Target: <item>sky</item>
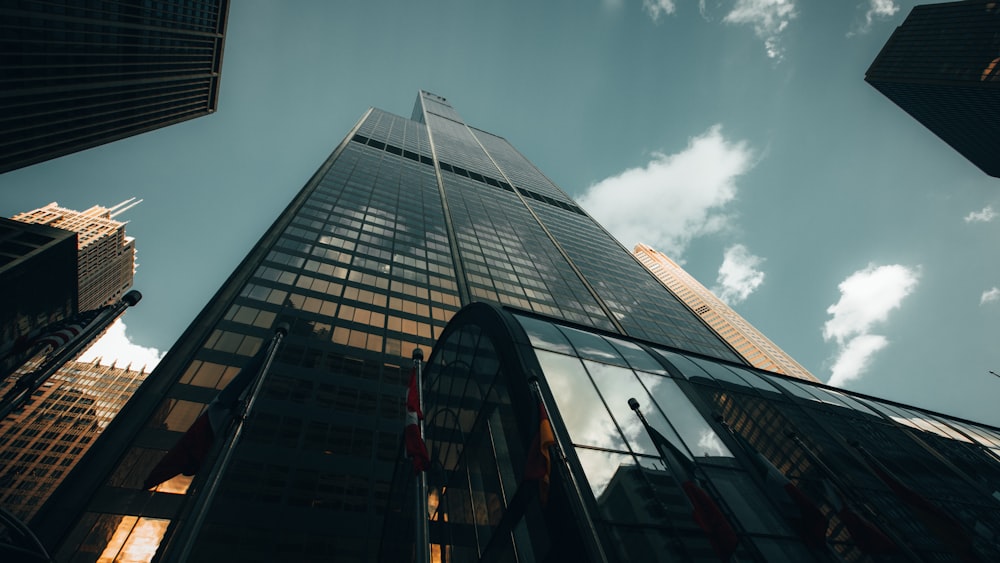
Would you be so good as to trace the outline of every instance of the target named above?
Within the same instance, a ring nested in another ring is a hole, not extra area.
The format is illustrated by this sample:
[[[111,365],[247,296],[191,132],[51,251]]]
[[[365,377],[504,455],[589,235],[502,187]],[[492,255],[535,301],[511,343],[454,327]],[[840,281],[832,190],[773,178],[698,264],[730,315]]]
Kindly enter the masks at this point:
[[[121,216],[137,244],[136,288],[145,296],[88,356],[154,366],[282,210],[370,105],[409,117],[418,88],[445,96],[470,125],[504,136],[629,248],[640,241],[667,253],[821,380],[832,385],[1000,426],[1000,379],[988,373],[1000,370],[1000,261],[1000,186],[862,80],[865,70],[915,3],[898,0],[811,2],[796,0],[650,0],[455,1],[275,2],[240,0],[230,7],[219,108],[215,114],[0,175],[0,213],[7,217],[54,202],[79,210],[138,197],[144,202]]]

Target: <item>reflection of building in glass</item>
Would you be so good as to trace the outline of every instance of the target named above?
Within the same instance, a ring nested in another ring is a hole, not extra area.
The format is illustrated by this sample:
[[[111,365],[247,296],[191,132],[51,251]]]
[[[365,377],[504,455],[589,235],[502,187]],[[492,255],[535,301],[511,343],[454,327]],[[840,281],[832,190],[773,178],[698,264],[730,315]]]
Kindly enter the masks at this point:
[[[697,469],[693,474],[737,535],[736,561],[1000,561],[1000,489],[1000,429],[830,388],[823,385],[594,329],[583,330],[549,318],[487,304],[474,304],[456,313],[435,346],[425,370],[425,410],[432,469],[426,474],[431,497],[430,552],[447,561],[719,561],[713,542],[699,526],[671,471],[627,403],[635,397],[648,422]],[[414,480],[409,461],[401,458],[394,478],[380,561],[410,561],[414,538],[413,514]],[[552,483],[547,504],[541,502],[537,482],[522,479],[529,447],[538,430],[532,379],[536,376],[565,459],[553,451]],[[754,471],[758,454],[785,475],[828,523],[818,546],[807,547],[805,521],[782,486],[773,488]],[[873,531],[887,538],[888,545],[871,540]],[[746,442],[737,441],[722,421]]]
[[[95,309],[106,304],[116,302],[132,286],[135,269],[135,240],[125,235],[125,223],[113,218],[138,203],[129,200],[110,208],[95,206],[82,212],[61,208],[54,202],[42,208],[16,215],[12,219],[26,223],[47,225],[77,233],[78,255],[77,265],[78,301],[78,310],[83,311]]]
[[[739,363],[739,357],[565,194],[502,138],[467,125],[444,98],[421,91],[410,119],[375,109],[368,110],[259,241],[138,392],[120,424],[112,425],[71,479],[31,523],[62,560],[90,553],[144,559],[159,547],[165,554],[179,553],[191,538],[192,560],[306,560],[371,561],[377,554],[403,419],[403,392],[414,347],[429,351],[451,317],[462,306],[479,300],[508,305],[571,322]],[[144,477],[282,320],[291,324],[219,489],[194,533],[196,503],[203,499],[204,472],[184,482],[169,481],[146,504],[132,501],[151,495],[140,488]],[[503,491],[477,489],[492,506],[502,507]],[[470,522],[489,521],[489,513],[466,514]]]
[[[820,381],[781,349],[666,255],[644,244],[637,244],[633,251],[637,258],[667,286],[671,293],[693,310],[722,338],[728,342],[744,360],[755,367],[798,378],[813,381]]]
[[[0,217],[0,381],[26,360],[27,344],[44,329],[70,317],[77,311],[77,236],[74,232],[43,225],[33,225]]]
[[[93,440],[102,432],[122,408],[147,375],[144,371],[102,365],[95,363],[68,362],[34,394],[29,405],[0,422],[0,505],[25,521],[33,515],[88,449]]]
[[[217,105],[228,0],[186,0],[182,2],[158,2],[131,0],[104,3],[75,0],[49,1],[4,2],[0,22],[0,41],[4,55],[0,86],[0,173],[12,170],[214,112]]]
[[[991,177],[1000,177],[1000,31],[1000,8],[995,1],[975,0],[917,6],[894,32],[867,72],[865,80]]]

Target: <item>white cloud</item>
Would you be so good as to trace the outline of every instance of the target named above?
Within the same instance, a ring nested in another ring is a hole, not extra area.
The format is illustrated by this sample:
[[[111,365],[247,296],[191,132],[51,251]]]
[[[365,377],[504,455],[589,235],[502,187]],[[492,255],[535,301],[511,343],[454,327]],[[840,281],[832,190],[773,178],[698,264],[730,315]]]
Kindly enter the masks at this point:
[[[864,22],[856,29],[848,33],[848,37],[858,33],[866,33],[870,31],[875,20],[881,18],[887,18],[896,14],[899,10],[899,6],[892,0],[869,0]]]
[[[97,341],[81,355],[79,361],[86,362],[91,362],[101,357],[101,363],[107,365],[114,363],[117,367],[127,367],[130,363],[133,369],[139,369],[145,366],[145,372],[152,371],[165,354],[155,348],[147,347],[132,343],[127,334],[124,322],[119,317],[109,328],[105,335]]]
[[[658,22],[660,17],[665,14],[668,15],[675,13],[676,6],[673,0],[643,0],[643,9],[648,12],[654,22]]]
[[[851,380],[856,379],[867,370],[875,353],[887,346],[888,340],[883,336],[879,335],[865,334],[851,339],[842,347],[831,369],[832,373],[828,383],[832,386],[841,386]]]
[[[744,245],[738,244],[727,249],[724,254],[724,259],[718,273],[717,286],[712,290],[721,300],[729,305],[734,305],[742,302],[764,282],[765,273],[757,269],[765,260],[750,253]]]
[[[645,166],[630,169],[592,185],[580,199],[580,204],[628,248],[640,242],[653,246],[678,259],[694,237],[721,232],[731,220],[723,208],[735,198],[737,190],[735,180],[753,167],[753,152],[745,141],[729,141],[722,135],[721,125],[715,125],[701,135],[691,139],[684,151],[671,155],[655,153]]]
[[[973,222],[988,222],[997,217],[996,211],[989,205],[988,205],[979,211],[970,212],[967,216],[964,217],[964,221],[968,223]]]
[[[741,25],[746,24],[752,25],[757,36],[764,41],[767,56],[780,61],[783,57],[783,49],[780,44],[780,35],[797,15],[794,4],[794,0],[736,0],[735,7],[722,19],[726,23]]]
[[[823,326],[823,338],[827,341],[835,341],[838,347],[833,366],[833,372],[829,384],[840,385],[847,381],[860,377],[867,368],[873,355],[888,344],[887,338],[870,333],[874,326],[887,320],[890,312],[900,307],[903,299],[913,292],[919,279],[919,269],[898,265],[876,266],[870,263],[867,268],[854,272],[838,285],[841,295],[839,301],[829,307],[826,312],[833,316]]]
[[[996,287],[995,287],[983,292],[981,296],[980,305],[996,302],[1000,301],[1000,288]]]

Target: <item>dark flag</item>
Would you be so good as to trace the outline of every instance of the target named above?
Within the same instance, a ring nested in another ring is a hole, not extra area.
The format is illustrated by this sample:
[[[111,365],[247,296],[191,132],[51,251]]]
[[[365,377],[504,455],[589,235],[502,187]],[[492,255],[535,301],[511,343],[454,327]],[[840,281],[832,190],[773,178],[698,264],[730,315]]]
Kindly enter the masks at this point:
[[[554,433],[546,410],[540,402],[538,406],[539,416],[538,431],[531,443],[528,450],[524,478],[528,480],[537,480],[539,484],[539,497],[543,505],[547,503],[552,469],[550,448],[555,444]]]
[[[816,548],[824,546],[829,521],[815,503],[811,500],[776,467],[745,439],[730,428],[731,434],[748,456],[755,469],[755,476],[767,495],[773,499],[782,508],[783,516],[793,521],[793,526],[805,543],[811,547]]]
[[[721,510],[712,498],[702,487],[696,478],[694,462],[690,460],[665,437],[652,427],[640,416],[644,426],[664,462],[681,486],[693,509],[693,519],[706,534],[716,555],[723,561],[728,561],[735,552],[739,541],[736,533]]]
[[[25,359],[34,354],[45,351],[51,356],[68,344],[81,336],[94,322],[100,315],[111,307],[105,306],[100,308],[81,312],[66,320],[45,327],[38,331],[37,335],[19,338],[10,351],[10,355],[27,353]]]
[[[870,555],[888,555],[896,552],[898,548],[892,540],[873,523],[856,511],[830,483],[824,478],[823,483],[829,501],[840,519],[844,524],[851,536],[856,546],[863,552]]]
[[[143,483],[143,488],[150,489],[180,474],[193,476],[198,470],[210,451],[216,437],[223,432],[230,421],[244,391],[256,377],[263,367],[270,346],[264,342],[261,349],[241,371],[213,400],[193,424],[152,470]]]
[[[924,527],[943,543],[953,549],[966,562],[980,561],[972,549],[972,539],[961,525],[950,515],[914,490],[904,484],[863,447],[855,443],[854,446],[868,462],[869,466],[878,477],[898,498],[912,510]]]
[[[424,418],[420,405],[419,391],[417,384],[417,370],[415,366],[412,372],[407,394],[406,407],[406,423],[404,431],[405,450],[412,459],[415,474],[427,470],[430,464],[429,455],[424,441],[421,435],[419,421]]]

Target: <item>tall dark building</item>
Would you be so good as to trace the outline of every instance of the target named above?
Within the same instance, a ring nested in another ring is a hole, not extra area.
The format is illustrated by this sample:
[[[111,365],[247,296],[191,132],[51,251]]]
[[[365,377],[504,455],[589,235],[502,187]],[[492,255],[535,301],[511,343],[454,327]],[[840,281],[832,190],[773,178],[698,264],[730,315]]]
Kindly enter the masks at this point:
[[[289,322],[292,330],[282,343],[225,476],[194,537],[191,560],[309,560],[372,561],[376,556],[402,429],[403,393],[414,347],[429,352],[456,310],[473,302],[489,302],[626,337],[736,363],[741,359],[616,241],[504,139],[467,125],[443,97],[420,91],[411,119],[369,109],[281,214],[32,522],[34,528],[60,561],[149,560],[158,547],[167,559],[176,557],[206,476],[176,477],[150,492],[142,489],[144,478],[214,397],[270,336],[277,323]]]
[[[27,343],[50,327],[73,316],[78,311],[77,286],[77,233],[45,225],[28,224],[0,217],[0,381],[23,363]]]
[[[9,171],[214,112],[217,106],[229,0],[144,1],[96,2],[84,0],[61,0],[46,2],[35,0],[0,0],[0,51],[4,52],[0,74],[0,173]]]
[[[966,1],[916,6],[892,35],[867,72],[865,80],[991,177],[1000,177],[1000,7],[996,2],[983,0]]]

